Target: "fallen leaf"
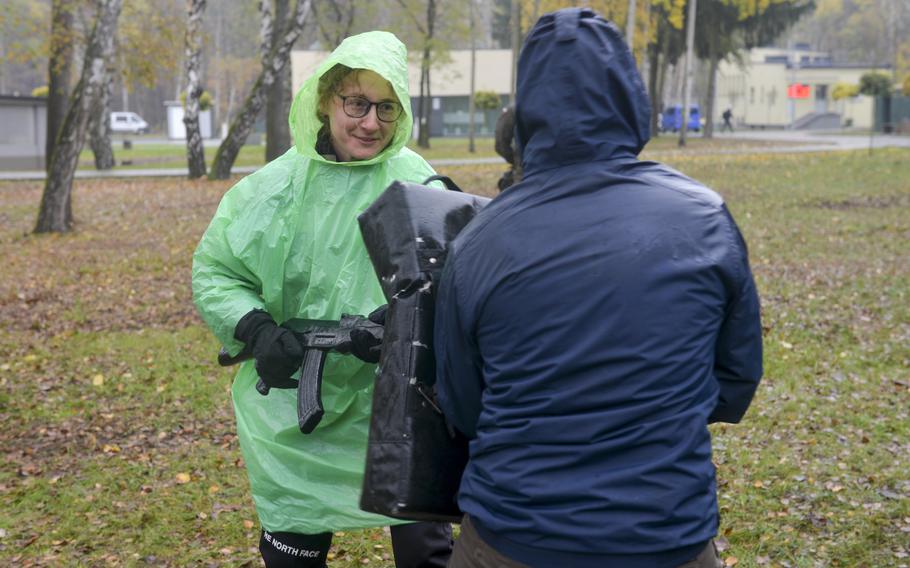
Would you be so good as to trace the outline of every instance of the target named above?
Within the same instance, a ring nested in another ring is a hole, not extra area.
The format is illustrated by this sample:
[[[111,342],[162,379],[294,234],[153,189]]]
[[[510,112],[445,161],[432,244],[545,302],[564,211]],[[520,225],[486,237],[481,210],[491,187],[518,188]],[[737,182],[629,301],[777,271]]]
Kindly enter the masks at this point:
[[[728,556],[724,561],[724,565],[728,567],[730,567],[734,566],[738,563],[738,559],[734,556]]]
[[[191,478],[189,474],[187,473],[180,473],[176,474],[175,479],[178,484],[185,484],[189,482]]]
[[[104,383],[104,376],[101,374],[97,374],[93,376],[92,380],[92,384],[95,386],[102,386]]]

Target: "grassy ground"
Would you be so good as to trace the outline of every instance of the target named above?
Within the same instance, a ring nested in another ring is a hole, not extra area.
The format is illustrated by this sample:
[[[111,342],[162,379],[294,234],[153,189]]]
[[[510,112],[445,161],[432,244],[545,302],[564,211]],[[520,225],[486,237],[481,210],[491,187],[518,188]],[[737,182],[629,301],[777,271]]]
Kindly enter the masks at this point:
[[[215,342],[201,324],[189,301],[189,256],[229,182],[142,179],[79,181],[72,196],[78,229],[70,235],[30,236],[42,190],[39,182],[0,183],[0,451],[0,566],[260,565],[255,547],[259,532],[233,427],[228,388],[231,374],[214,365]],[[726,199],[746,235],[763,304],[767,375],[743,424],[713,426],[722,520],[719,540],[727,566],[848,567],[910,566],[910,254],[910,152],[886,149],[868,157],[867,152],[797,155],[671,155],[670,164],[714,186]],[[393,566],[387,534],[380,529],[337,536],[331,566]],[[466,189],[489,194],[503,168],[495,165],[443,168]]]
[[[118,139],[113,141],[113,151],[116,165],[116,169],[130,170],[134,169],[187,168],[186,148],[185,144],[173,143],[133,143],[130,148],[124,148],[122,140]],[[235,166],[256,166],[264,164],[265,145],[248,145],[242,147],[235,162]],[[87,145],[81,153],[78,169],[91,170],[95,168],[93,154]],[[205,147],[204,152],[207,166],[210,167],[217,151],[217,147]]]
[[[114,140],[113,147],[117,169],[186,168],[186,145],[178,143],[133,143],[130,149],[123,148],[123,140],[119,137]],[[475,153],[468,150],[469,143],[467,138],[432,138],[429,149],[419,148],[413,140],[408,146],[416,151],[429,160],[442,159],[462,159],[495,157],[493,139],[478,137],[475,141]],[[690,137],[687,150],[681,152],[740,149],[760,149],[773,143],[758,141],[741,141],[726,139],[703,139],[699,137]],[[265,164],[265,145],[247,145],[242,148],[235,163],[238,166],[256,166]],[[648,151],[673,152],[678,151],[676,135],[664,135],[651,141],[648,146]],[[93,153],[87,147],[80,155],[79,169],[94,169]],[[217,148],[207,147],[205,151],[206,162],[210,167]]]

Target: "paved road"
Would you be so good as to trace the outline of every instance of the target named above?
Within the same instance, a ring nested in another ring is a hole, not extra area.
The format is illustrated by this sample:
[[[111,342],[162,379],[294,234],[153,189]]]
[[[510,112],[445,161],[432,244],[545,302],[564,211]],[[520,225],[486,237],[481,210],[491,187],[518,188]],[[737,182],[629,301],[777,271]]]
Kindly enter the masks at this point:
[[[734,148],[709,148],[653,151],[650,155],[657,156],[663,154],[696,152],[702,154],[736,154],[762,152],[781,153],[860,150],[870,148],[869,136],[828,134],[823,132],[791,131],[787,130],[743,130],[732,133],[715,133],[716,138],[742,141],[779,142],[779,146],[770,145],[757,148],[742,147]],[[78,179],[93,178],[172,177],[187,177],[187,168],[165,169],[118,169],[106,171],[88,170],[78,170],[75,175]],[[431,165],[436,166],[494,164],[504,164],[503,160],[497,156],[486,158],[444,159],[429,160]],[[910,136],[876,135],[872,140],[873,148],[895,147],[910,148]],[[45,171],[2,171],[0,175],[0,180],[44,180]],[[238,174],[245,174],[256,170],[259,166],[233,167],[232,172]],[[133,143],[162,143],[167,141],[156,139],[136,139]],[[217,144],[217,141],[207,141],[207,144]]]
[[[715,133],[715,137],[735,139],[742,141],[752,140],[766,142],[779,142],[784,144],[779,147],[764,148],[760,151],[775,152],[846,151],[867,149],[871,146],[869,136],[857,135],[831,134],[821,131],[761,130],[743,130],[732,133]],[[872,139],[873,148],[896,147],[910,148],[910,136],[887,135],[877,134]],[[754,149],[744,148],[737,151],[746,152],[755,152]],[[728,153],[719,149],[714,153]]]

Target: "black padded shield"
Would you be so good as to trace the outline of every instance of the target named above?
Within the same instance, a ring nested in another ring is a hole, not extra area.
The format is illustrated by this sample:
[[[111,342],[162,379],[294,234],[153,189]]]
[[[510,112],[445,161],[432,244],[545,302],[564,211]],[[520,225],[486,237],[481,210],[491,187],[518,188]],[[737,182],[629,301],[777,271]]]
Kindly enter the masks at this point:
[[[443,191],[416,184],[394,182],[358,219],[365,244],[389,305],[386,319],[382,351],[375,384],[364,482],[360,505],[364,510],[402,519],[459,521],[462,516],[456,502],[456,495],[467,457],[467,441],[447,427],[434,397],[435,369],[432,335],[436,283],[446,260],[447,245],[490,199],[453,191]]]

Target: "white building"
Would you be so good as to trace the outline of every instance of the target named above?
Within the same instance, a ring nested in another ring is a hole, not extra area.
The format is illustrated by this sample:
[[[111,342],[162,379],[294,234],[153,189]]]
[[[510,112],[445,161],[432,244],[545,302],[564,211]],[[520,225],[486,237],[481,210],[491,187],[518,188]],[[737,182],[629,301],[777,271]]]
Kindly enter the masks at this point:
[[[869,71],[888,71],[884,66],[857,66],[833,64],[828,53],[803,49],[757,48],[743,55],[743,64],[732,62],[722,62],[718,69],[715,108],[717,124],[724,109],[731,109],[736,123],[743,126],[760,127],[805,127],[809,128],[850,126],[868,129],[872,125],[874,101],[871,97],[861,96],[835,101],[831,95],[836,83],[858,84],[861,76]]]

